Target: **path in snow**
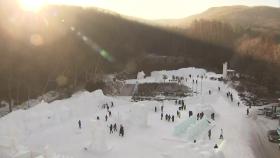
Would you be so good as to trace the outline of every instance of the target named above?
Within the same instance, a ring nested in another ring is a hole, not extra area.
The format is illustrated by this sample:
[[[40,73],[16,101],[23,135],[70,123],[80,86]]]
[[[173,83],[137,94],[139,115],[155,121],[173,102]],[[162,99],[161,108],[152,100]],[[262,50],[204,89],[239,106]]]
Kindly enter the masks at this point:
[[[267,121],[272,121],[265,118],[262,117],[264,116],[259,116],[258,119],[254,120],[252,120],[253,122],[251,123],[252,127],[251,134],[251,147],[254,151],[255,155],[256,158],[279,158],[280,156],[280,151],[278,148],[278,144],[274,143],[268,141],[267,135],[267,131],[270,130],[275,130],[276,125],[272,126],[270,125],[272,124]]]
[[[269,142],[267,136],[267,131],[273,129],[277,128],[277,125],[271,125],[272,121],[267,119],[262,116],[258,116],[258,119],[253,119],[252,115],[246,116],[246,111],[247,107],[240,104],[240,107],[236,106],[239,99],[236,97],[233,103],[226,97],[226,91],[233,91],[225,85],[215,84],[223,87],[220,92],[216,90],[215,86],[208,86],[212,84],[207,83],[208,89],[204,86],[204,97],[200,98],[205,103],[212,104],[214,109],[222,120],[223,121],[217,121],[217,126],[224,129],[224,133],[225,141],[223,150],[225,154],[225,157],[242,157],[247,158],[251,157],[262,158],[280,158],[280,151],[277,144]],[[206,95],[209,88],[215,93],[210,96],[212,97]],[[212,133],[219,133],[220,129],[214,128]],[[189,84],[190,88],[195,86]],[[242,141],[239,139],[246,139]],[[210,82],[216,82],[214,81],[207,81]],[[200,91],[199,87],[197,91]],[[253,152],[247,152],[251,150]],[[218,137],[218,135],[215,136]]]

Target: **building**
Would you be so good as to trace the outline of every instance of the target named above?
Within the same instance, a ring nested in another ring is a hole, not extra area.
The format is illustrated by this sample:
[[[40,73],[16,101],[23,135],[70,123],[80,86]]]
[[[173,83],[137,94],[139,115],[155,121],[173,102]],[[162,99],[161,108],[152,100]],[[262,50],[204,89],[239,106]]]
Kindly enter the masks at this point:
[[[226,80],[231,80],[232,78],[237,76],[236,72],[234,71],[236,70],[228,69],[228,63],[226,62],[224,63],[223,64],[223,79]]]

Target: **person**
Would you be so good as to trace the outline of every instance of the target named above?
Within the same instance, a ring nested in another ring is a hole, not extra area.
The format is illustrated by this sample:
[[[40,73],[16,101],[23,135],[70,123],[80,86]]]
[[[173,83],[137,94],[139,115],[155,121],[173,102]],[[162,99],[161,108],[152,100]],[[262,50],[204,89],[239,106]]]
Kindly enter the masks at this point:
[[[200,113],[197,113],[197,120],[199,120]]]
[[[156,105],[154,110],[156,111],[154,112],[157,112],[157,108]]]
[[[182,117],[181,116],[181,113],[179,111],[178,118]]]
[[[111,107],[115,106],[114,105],[113,101],[112,103],[111,101]]]
[[[163,104],[161,107],[161,111],[163,114]]]
[[[117,129],[117,124],[115,123],[113,127],[113,128],[116,133]]]
[[[189,116],[190,118],[193,114],[193,112],[191,111],[189,111]]]
[[[211,138],[211,128],[208,132],[209,141]]]
[[[111,116],[111,111],[108,111],[109,115],[110,118]]]
[[[247,108],[247,115],[249,115],[249,108]]]
[[[240,102],[237,103],[239,107],[240,103]]]
[[[107,110],[109,110],[109,107],[107,103],[106,104]]]
[[[81,120],[79,120],[78,123],[79,129],[81,129]]]
[[[121,124],[120,127],[119,136],[122,136],[123,138],[124,134],[124,128]]]
[[[110,127],[110,134],[113,133],[113,125],[111,123],[109,129]]]
[[[209,95],[211,95],[211,90],[209,90]]]
[[[168,119],[168,115],[166,113],[165,118],[167,121]]]
[[[217,149],[218,147],[218,145],[216,143],[214,146],[214,149]]]
[[[100,119],[98,115],[97,118],[98,121]]]
[[[178,101],[176,100],[175,100],[175,101],[176,106]]]
[[[172,115],[172,122],[174,122],[174,115]]]
[[[169,123],[171,119],[171,115],[169,113],[168,117],[168,121]]]
[[[219,86],[218,88],[219,92],[221,90]]]
[[[201,112],[200,120],[201,119],[204,117],[204,112]]]
[[[108,116],[106,114],[105,119],[106,122],[108,120]]]
[[[167,113],[167,121],[169,121],[169,115]]]
[[[163,113],[161,113],[161,121],[163,118]]]
[[[215,120],[215,113],[212,113],[211,115],[211,119],[214,120]]]
[[[221,139],[225,138],[223,136],[223,129],[221,129],[220,138]]]

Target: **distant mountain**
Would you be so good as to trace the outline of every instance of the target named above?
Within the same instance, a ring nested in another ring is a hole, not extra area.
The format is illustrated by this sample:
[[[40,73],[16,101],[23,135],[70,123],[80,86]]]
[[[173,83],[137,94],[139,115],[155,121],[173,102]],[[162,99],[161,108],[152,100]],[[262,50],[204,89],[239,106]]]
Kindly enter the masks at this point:
[[[209,9],[202,13],[184,18],[182,19],[175,19],[159,20],[155,22],[162,25],[184,27],[188,26],[192,21],[197,20],[203,19],[208,20],[215,20],[225,22],[231,24],[235,26],[241,26],[245,28],[248,28],[260,30],[273,30],[280,31],[280,8],[269,7],[265,6],[250,7],[246,6],[227,6],[223,7],[214,7]]]

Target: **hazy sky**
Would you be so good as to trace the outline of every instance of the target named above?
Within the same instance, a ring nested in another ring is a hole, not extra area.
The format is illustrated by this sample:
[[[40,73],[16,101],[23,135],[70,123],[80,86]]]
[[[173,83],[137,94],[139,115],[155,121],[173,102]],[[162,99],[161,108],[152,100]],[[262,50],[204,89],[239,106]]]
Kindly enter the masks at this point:
[[[253,6],[262,5],[278,7],[280,6],[280,0],[48,0],[49,2],[54,3],[59,3],[75,5],[91,6],[95,6],[107,9],[126,15],[143,18],[150,19],[176,18],[180,18],[188,16],[194,14],[199,13],[205,10],[210,7],[218,6],[233,5],[244,5]]]

